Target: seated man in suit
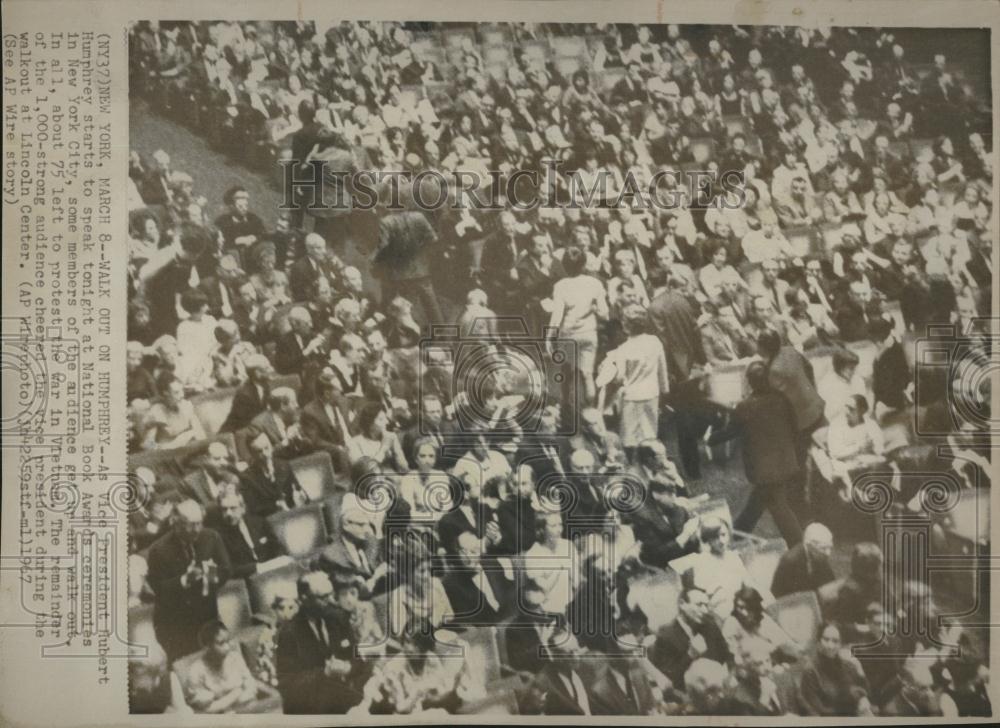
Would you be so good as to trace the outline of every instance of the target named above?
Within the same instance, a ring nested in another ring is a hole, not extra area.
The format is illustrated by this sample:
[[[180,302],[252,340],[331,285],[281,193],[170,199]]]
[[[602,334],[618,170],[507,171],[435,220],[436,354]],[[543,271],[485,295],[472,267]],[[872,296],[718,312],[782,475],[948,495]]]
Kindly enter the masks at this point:
[[[688,588],[681,593],[679,600],[679,614],[673,621],[660,629],[649,655],[651,662],[672,681],[675,688],[684,689],[685,673],[697,658],[707,658],[723,664],[729,662],[731,656],[722,632],[712,616],[708,595],[700,589]]]
[[[210,443],[203,454],[197,460],[198,467],[186,474],[180,487],[180,492],[183,497],[197,500],[206,511],[206,520],[213,521],[217,516],[218,499],[222,489],[222,480],[227,474],[234,475],[231,468],[232,458],[227,446],[221,440]]]
[[[247,444],[250,455],[250,466],[240,475],[240,486],[249,511],[264,518],[280,510],[287,510],[308,502],[309,498],[299,483],[290,465],[286,460],[275,458],[271,441],[266,433],[258,432]]]
[[[289,459],[310,453],[314,450],[298,422],[299,416],[297,397],[294,390],[288,387],[280,387],[271,391],[267,399],[267,408],[251,420],[248,428],[249,432],[248,438],[252,438],[257,432],[264,432],[271,442],[275,455],[280,458]]]
[[[381,553],[379,540],[375,532],[371,518],[357,503],[353,495],[348,494],[342,501],[338,533],[316,558],[313,565],[315,569],[331,575],[344,574],[360,577],[365,585],[365,596],[372,593],[380,579],[386,574],[387,564]]]
[[[495,558],[483,555],[480,538],[471,530],[465,530],[458,535],[457,541],[459,564],[453,566],[443,581],[450,602],[454,610],[456,624],[496,624],[510,614],[514,606],[513,583],[505,574],[500,564]]]
[[[149,551],[147,579],[156,596],[154,604],[153,623],[157,639],[172,661],[199,649],[197,641],[198,630],[208,621],[217,618],[216,594],[218,587],[228,579],[230,572],[229,558],[219,534],[204,527],[204,511],[196,501],[188,499],[177,504],[171,529],[154,542]]]
[[[220,430],[222,432],[235,432],[249,425],[252,420],[265,409],[270,390],[270,382],[273,375],[273,369],[269,360],[263,355],[255,355],[248,358],[245,364],[248,380],[237,389],[232,402],[230,411]]]
[[[325,451],[330,454],[336,472],[346,472],[350,466],[347,450],[347,444],[353,433],[350,428],[350,408],[344,397],[340,381],[330,369],[323,369],[316,382],[316,397],[303,408],[300,418],[301,434],[309,443],[312,448]]]
[[[580,659],[584,653],[574,635],[562,627],[555,630],[544,647],[545,658],[540,671],[532,686],[533,691],[540,697],[541,712],[546,715],[593,715],[593,687],[595,683],[595,667],[593,661]]]
[[[370,667],[355,658],[356,640],[346,614],[333,608],[334,588],[328,576],[320,572],[310,572],[298,580],[300,607],[298,614],[282,628],[278,636],[276,659],[278,683],[285,714],[342,714],[363,700],[362,689],[370,673]]]
[[[243,578],[257,572],[257,565],[284,554],[283,547],[264,518],[247,512],[245,500],[236,485],[226,484],[219,496],[217,505],[221,515],[218,530],[230,559],[233,577]]]
[[[665,568],[670,561],[697,550],[697,536],[699,532],[699,519],[691,518],[688,511],[677,502],[680,487],[678,483],[658,477],[651,480],[647,485],[649,497],[640,509],[631,516],[633,533],[640,544],[640,560],[647,565]]]
[[[772,595],[776,598],[796,592],[814,590],[836,579],[830,563],[830,556],[833,550],[833,535],[823,523],[813,522],[806,526],[803,532],[803,540],[781,555],[773,577],[771,588]]]

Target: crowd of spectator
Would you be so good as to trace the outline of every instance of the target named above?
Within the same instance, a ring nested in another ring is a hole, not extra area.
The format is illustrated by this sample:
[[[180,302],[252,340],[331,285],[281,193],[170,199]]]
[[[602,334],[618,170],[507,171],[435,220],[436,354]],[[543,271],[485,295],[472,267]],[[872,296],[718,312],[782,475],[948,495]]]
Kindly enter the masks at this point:
[[[861,475],[871,470],[896,472],[890,508],[926,517],[939,548],[983,549],[974,524],[945,519],[906,473],[946,469],[962,503],[988,488],[989,331],[982,324],[991,302],[993,173],[986,68],[955,66],[948,42],[928,31],[772,27],[375,23],[137,23],[129,34],[132,101],[187,126],[222,153],[280,179],[277,161],[319,159],[345,170],[531,170],[561,159],[560,174],[649,180],[657,171],[712,172],[692,190],[679,180],[673,209],[608,205],[494,211],[465,206],[307,215],[304,210],[264,211],[242,183],[212,191],[172,164],[168,151],[130,155],[127,390],[132,468],[147,490],[130,522],[130,608],[151,611],[151,653],[131,663],[132,710],[378,714],[428,711],[592,715],[988,716],[986,645],[982,632],[936,622],[942,595],[923,580],[886,565]],[[921,369],[912,352],[936,325],[963,340],[956,362]],[[220,606],[280,573],[291,575],[239,617]],[[733,519],[705,472],[739,482],[741,510]],[[766,510],[781,539],[754,533]],[[851,555],[849,572],[831,557],[835,539]],[[431,324],[454,324],[457,339],[431,337]]]

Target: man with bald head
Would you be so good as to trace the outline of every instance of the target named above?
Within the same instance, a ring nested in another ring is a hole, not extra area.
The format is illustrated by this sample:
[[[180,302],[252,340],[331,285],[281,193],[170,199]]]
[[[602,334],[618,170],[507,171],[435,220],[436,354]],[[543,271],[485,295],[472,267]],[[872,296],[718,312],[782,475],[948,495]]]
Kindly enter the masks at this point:
[[[829,560],[833,549],[833,537],[829,529],[820,522],[812,522],[804,529],[802,542],[796,545],[781,556],[772,581],[771,592],[777,598],[790,593],[814,590],[836,579]]]
[[[221,432],[235,432],[249,425],[252,420],[265,409],[271,387],[271,380],[274,373],[270,362],[263,354],[256,354],[248,358],[245,362],[245,368],[248,379],[237,390],[233,398],[230,411],[224,423],[220,429]]]
[[[170,530],[153,543],[149,550],[147,579],[155,594],[153,621],[157,639],[163,647],[171,661],[198,650],[198,631],[205,622],[217,618],[216,595],[218,589],[230,576],[230,561],[221,538],[215,531],[204,527],[204,510],[198,502],[188,498],[177,505]]]
[[[321,363],[327,356],[330,347],[323,333],[314,333],[314,323],[308,309],[303,306],[295,306],[289,311],[287,319],[290,330],[279,339],[274,359],[275,368],[279,374],[302,374],[307,361]]]
[[[305,255],[298,259],[289,269],[290,296],[296,301],[305,301],[311,298],[320,278],[325,278],[330,287],[335,287],[336,282],[336,270],[332,262],[325,239],[318,233],[312,232],[307,234],[304,241]]]
[[[217,506],[217,501],[221,491],[221,481],[226,473],[233,474],[230,452],[225,444],[219,440],[210,443],[198,461],[198,467],[185,475],[183,482],[179,489],[182,496],[195,500],[206,510],[208,520],[212,521],[213,511]]]

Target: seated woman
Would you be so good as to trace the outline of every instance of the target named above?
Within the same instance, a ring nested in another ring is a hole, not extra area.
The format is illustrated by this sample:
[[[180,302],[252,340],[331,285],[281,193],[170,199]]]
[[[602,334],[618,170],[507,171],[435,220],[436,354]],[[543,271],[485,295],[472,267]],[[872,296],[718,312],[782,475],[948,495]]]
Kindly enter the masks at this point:
[[[142,440],[144,449],[170,449],[177,448],[195,441],[205,439],[206,435],[202,425],[195,413],[192,403],[185,399],[184,384],[170,372],[164,372],[160,377],[158,382],[159,400],[152,405],[143,419],[145,430]]]
[[[732,614],[723,622],[722,631],[732,655],[741,655],[752,640],[761,640],[767,645],[770,658],[776,662],[794,662],[798,657],[800,650],[799,646],[764,610],[762,597],[756,589],[744,584],[734,595]]]
[[[406,633],[416,624],[426,622],[433,628],[440,626],[447,616],[454,613],[442,582],[431,573],[431,552],[416,538],[403,537],[390,547],[391,551],[390,561],[394,575],[390,581],[399,585],[387,594],[389,636],[400,642],[404,639]]]
[[[233,641],[227,628],[219,621],[212,621],[205,625],[199,633],[199,642],[206,650],[189,667],[183,687],[186,701],[197,713],[232,713],[257,698],[258,684],[249,669],[237,644]]]
[[[436,520],[454,507],[455,498],[452,493],[452,478],[445,472],[434,467],[438,457],[438,445],[432,437],[422,437],[415,442],[413,452],[417,465],[416,469],[401,477],[399,487],[399,495],[410,505],[411,513],[414,518]]]
[[[829,622],[822,624],[818,637],[815,653],[808,661],[798,683],[798,700],[801,712],[809,716],[873,716],[872,709],[868,696],[867,682],[860,667],[855,659],[842,653],[842,640],[840,631],[836,624]]]
[[[183,382],[187,392],[200,392],[213,387],[215,383],[213,376],[213,352],[216,347],[215,331],[217,322],[208,312],[209,304],[207,296],[199,289],[189,289],[180,295],[181,307],[187,312],[188,317],[177,325],[178,363],[175,373]]]
[[[348,445],[348,452],[352,463],[363,457],[370,457],[383,467],[398,472],[404,472],[408,469],[404,452],[396,434],[388,430],[388,415],[380,402],[368,402],[362,407],[357,420],[358,434],[350,438]]]
[[[883,434],[877,423],[867,416],[869,407],[866,397],[855,393],[845,403],[842,412],[830,424],[827,436],[827,450],[831,460],[832,480],[833,485],[837,486],[842,499],[849,502],[851,498],[852,473],[884,461],[885,448]]]
[[[742,279],[739,273],[733,266],[728,264],[729,253],[725,245],[718,241],[714,241],[704,249],[704,255],[710,262],[700,269],[698,276],[703,291],[710,300],[715,300],[725,281],[739,281],[742,285]]]
[[[732,614],[735,594],[745,585],[750,585],[754,583],[739,555],[731,549],[732,532],[730,524],[721,518],[714,516],[701,518],[700,538],[702,551],[693,557],[690,567],[695,587],[704,591],[709,598],[711,608],[719,620],[724,620]]]

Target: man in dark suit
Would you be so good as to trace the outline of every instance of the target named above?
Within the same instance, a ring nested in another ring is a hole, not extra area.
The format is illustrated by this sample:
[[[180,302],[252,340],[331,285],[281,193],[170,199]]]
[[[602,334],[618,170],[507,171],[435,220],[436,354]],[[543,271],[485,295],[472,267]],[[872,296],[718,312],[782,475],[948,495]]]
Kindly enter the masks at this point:
[[[240,487],[246,501],[249,512],[265,518],[279,510],[286,510],[308,502],[308,495],[304,492],[288,462],[274,457],[271,442],[265,433],[260,432],[247,443],[251,462],[248,468],[240,475]]]
[[[365,583],[367,593],[371,593],[379,581],[387,571],[386,561],[382,557],[379,540],[376,535],[371,520],[359,507],[346,503],[342,503],[338,533],[316,558],[312,567],[332,576],[338,574],[360,577]],[[349,495],[344,501],[354,497]]]
[[[235,432],[248,426],[255,416],[265,409],[270,390],[270,383],[273,372],[269,359],[262,355],[255,355],[248,358],[245,366],[249,379],[237,389],[232,402],[230,411],[220,430],[222,432]]]
[[[334,588],[328,576],[320,572],[313,572],[300,577],[298,584],[300,608],[296,616],[281,629],[277,637],[276,665],[278,685],[285,714],[342,714],[362,701],[362,687],[370,672],[363,661],[355,659],[356,640],[349,621],[333,608]]]
[[[695,659],[703,657],[725,665],[730,659],[730,652],[720,629],[711,615],[709,597],[701,589],[689,588],[682,592],[679,599],[679,614],[672,622],[660,629],[649,655],[651,662],[672,681],[674,688],[684,690],[684,674]]]
[[[383,303],[388,303],[397,296],[403,296],[413,303],[422,305],[425,322],[434,323],[444,322],[431,277],[433,251],[439,237],[423,213],[411,208],[403,211],[391,212],[379,220],[379,244],[372,258],[373,271],[383,285]],[[402,198],[408,195],[401,187]],[[430,193],[427,199],[435,199]]]
[[[299,412],[296,392],[290,387],[280,387],[270,391],[267,401],[267,408],[253,419],[248,427],[249,433],[248,438],[252,438],[257,433],[262,432],[266,434],[271,442],[276,456],[282,459],[290,459],[313,452],[315,449],[304,435],[298,422]]]
[[[350,408],[344,397],[339,378],[330,369],[323,369],[316,382],[316,397],[303,408],[299,419],[302,435],[314,450],[324,450],[330,454],[336,472],[346,472],[350,463],[347,453],[347,443],[353,434],[350,422]]]
[[[308,309],[302,306],[296,306],[290,310],[287,318],[291,330],[278,339],[274,360],[275,370],[281,374],[301,374],[304,383],[308,375],[307,368],[321,369],[329,353],[329,343],[322,333],[314,334],[313,321]]]
[[[737,405],[728,425],[712,434],[708,442],[713,445],[742,435],[742,450],[746,477],[753,487],[745,506],[732,525],[738,530],[751,534],[766,507],[769,511],[787,545],[793,546],[801,541],[802,531],[797,518],[788,503],[786,491],[798,483],[801,473],[797,452],[797,432],[791,406],[785,396],[771,387],[768,380],[768,371],[765,364],[755,361],[749,365],[746,376],[751,390],[749,396]]]
[[[801,591],[815,590],[827,583],[834,581],[836,577],[830,563],[830,556],[833,550],[833,538],[829,528],[818,522],[814,522],[805,527],[802,541],[781,555],[772,580],[771,591],[775,598]]]
[[[637,658],[626,655],[621,645],[610,635],[606,635],[599,652],[610,657],[600,665],[592,685],[591,706],[593,715],[650,715],[656,702],[650,684],[648,674]]]
[[[209,444],[205,451],[198,459],[198,467],[185,475],[179,490],[182,497],[196,500],[206,512],[206,521],[211,524],[217,515],[218,498],[221,493],[222,480],[228,475],[236,477],[231,468],[231,456],[226,445],[220,441],[214,441]]]
[[[503,633],[504,654],[500,656],[508,668],[532,676],[537,675],[544,665],[543,651],[558,623],[556,615],[544,613],[542,606],[546,598],[546,593],[538,583],[532,579],[529,572],[520,578],[517,585],[521,592],[521,600],[523,604],[523,612],[508,618],[500,628]]]
[[[885,319],[872,322],[870,329],[870,336],[878,348],[873,361],[872,384],[873,397],[875,404],[882,403],[884,407],[894,410],[905,409],[911,402],[909,391],[913,380],[902,342],[894,332],[892,322]]]
[[[505,575],[501,566],[495,558],[483,555],[480,538],[473,531],[463,531],[457,538],[458,555],[460,563],[452,568],[442,581],[454,612],[456,624],[493,625],[509,616],[514,606],[513,582]]]
[[[224,200],[229,207],[228,211],[216,219],[215,225],[222,234],[227,248],[237,247],[246,250],[255,243],[263,239],[265,232],[264,224],[259,217],[249,210],[249,193],[242,187],[236,186],[226,192]]]
[[[500,314],[511,314],[523,310],[518,298],[519,292],[517,266],[526,248],[526,243],[518,232],[518,222],[512,211],[506,210],[499,215],[499,228],[484,241],[479,266],[479,270],[493,308]]]
[[[221,513],[220,524],[217,529],[230,558],[232,577],[243,578],[257,572],[257,565],[284,554],[284,549],[265,519],[247,512],[245,501],[237,486],[227,485],[219,496],[218,507]]]
[[[501,536],[494,509],[482,499],[482,485],[477,477],[469,477],[463,481],[464,492],[459,506],[444,514],[438,522],[437,528],[441,546],[451,555],[457,554],[457,537],[464,531],[471,530],[480,538],[486,538],[490,548],[499,543]]]
[[[698,520],[691,518],[687,510],[676,502],[680,484],[655,477],[647,485],[648,498],[640,509],[631,515],[632,527],[635,538],[640,544],[640,560],[648,565],[666,568],[670,561],[697,550]]]
[[[237,300],[238,286],[247,278],[240,268],[236,259],[233,255],[222,255],[217,263],[215,275],[200,280],[199,288],[205,295],[208,301],[209,313],[216,319],[232,318]]]
[[[588,660],[581,660],[582,650],[572,634],[558,628],[545,647],[546,658],[533,686],[542,697],[542,712],[547,715],[593,715],[593,695],[592,691],[595,681],[595,671],[593,663]]]
[[[667,359],[671,396],[677,417],[677,432],[679,452],[686,477],[694,479],[700,477],[700,463],[698,447],[699,428],[697,421],[698,379],[691,379],[692,370],[705,366],[707,361],[695,312],[682,290],[687,283],[679,277],[667,280],[665,271],[658,271],[655,276],[651,274],[650,281],[655,287],[648,313],[653,330],[663,344]]]
[[[824,423],[825,402],[817,392],[812,366],[808,359],[791,346],[783,345],[779,334],[774,331],[764,331],[758,338],[758,352],[766,364],[768,380],[771,388],[784,395],[790,405],[797,433],[797,457],[800,465],[804,465],[808,450],[811,434]]]
[[[230,562],[221,538],[214,530],[204,528],[204,510],[195,500],[185,500],[177,505],[171,529],[151,545],[148,557],[148,581],[155,594],[153,620],[156,637],[172,661],[198,650],[198,631],[207,621],[217,618],[216,594],[218,587],[228,579],[230,574]]]
[[[337,269],[332,260],[326,242],[322,236],[317,233],[313,232],[306,235],[304,243],[306,254],[294,263],[289,270],[289,284],[291,297],[296,301],[305,301],[312,297],[316,289],[318,280],[323,277],[332,289],[337,282]]]

